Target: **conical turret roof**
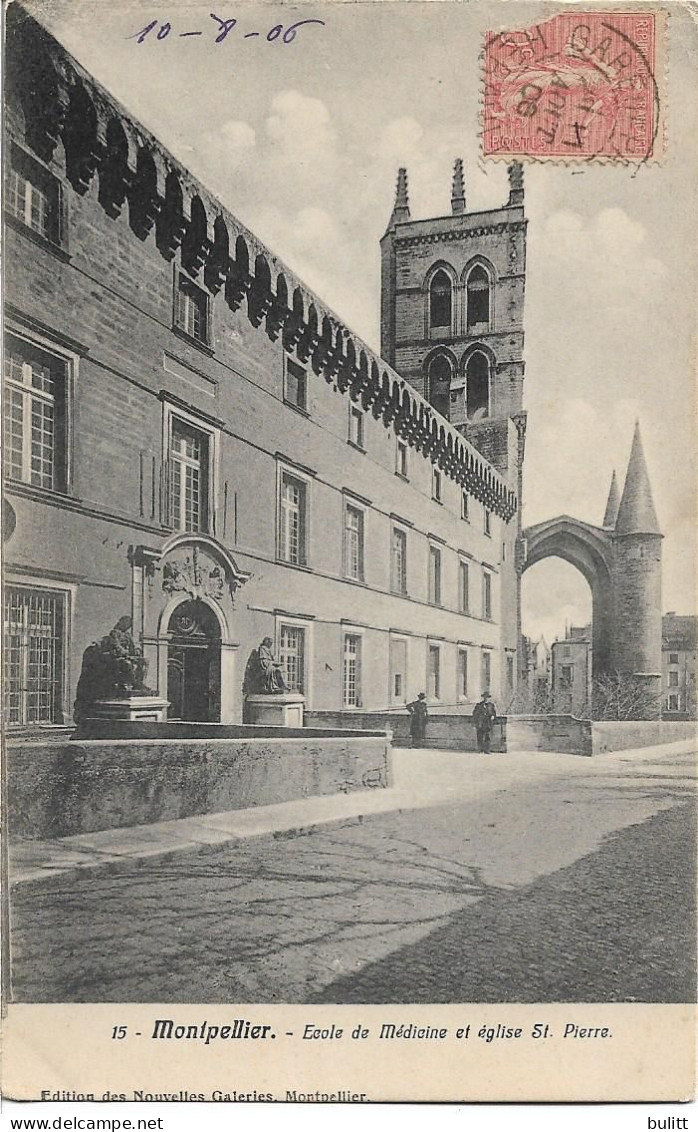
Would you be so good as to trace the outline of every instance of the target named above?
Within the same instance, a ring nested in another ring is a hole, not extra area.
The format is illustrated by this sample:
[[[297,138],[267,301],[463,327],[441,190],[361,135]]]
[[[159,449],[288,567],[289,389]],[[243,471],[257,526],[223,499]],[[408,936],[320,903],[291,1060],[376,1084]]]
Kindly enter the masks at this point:
[[[644,534],[661,535],[653,500],[649,477],[642,445],[639,422],[636,422],[629,463],[624,487],[618,511],[615,529],[616,535]]]
[[[614,528],[616,524],[620,502],[620,494],[618,486],[616,473],[614,469],[613,473],[607,502],[603,522],[603,528]]]

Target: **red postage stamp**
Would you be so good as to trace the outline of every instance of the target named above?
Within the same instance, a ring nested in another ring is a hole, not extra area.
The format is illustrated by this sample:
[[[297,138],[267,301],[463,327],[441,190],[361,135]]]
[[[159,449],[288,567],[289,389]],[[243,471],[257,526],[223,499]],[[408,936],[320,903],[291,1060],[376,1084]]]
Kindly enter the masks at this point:
[[[484,45],[483,156],[641,161],[660,156],[662,145],[660,82],[663,13],[651,10],[635,12],[581,12],[572,8],[534,26],[521,30],[488,33]]]

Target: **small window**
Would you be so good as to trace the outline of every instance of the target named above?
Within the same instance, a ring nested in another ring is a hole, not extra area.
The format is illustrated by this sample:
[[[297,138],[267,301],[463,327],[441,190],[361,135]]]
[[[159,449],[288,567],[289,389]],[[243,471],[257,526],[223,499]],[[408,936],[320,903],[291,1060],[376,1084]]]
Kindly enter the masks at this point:
[[[483,574],[483,618],[487,620],[492,620],[492,577],[486,570]]]
[[[669,653],[669,664],[679,664],[679,653]]]
[[[562,665],[560,673],[560,686],[563,688],[570,688],[573,683],[573,666],[569,665]]]
[[[432,329],[450,329],[452,321],[452,286],[450,278],[444,270],[437,270],[431,280],[429,292],[429,324]]]
[[[442,472],[438,467],[434,466],[432,468],[432,497],[435,501],[442,502]]]
[[[307,561],[307,482],[287,472],[281,474],[279,513],[279,559],[295,565],[305,565]]]
[[[305,369],[287,357],[286,362],[284,397],[286,402],[296,408],[306,412],[308,407],[307,396],[307,374]]]
[[[432,604],[437,605],[441,605],[441,552],[439,548],[434,546],[429,546],[429,553],[428,601]]]
[[[293,625],[283,624],[280,626],[279,641],[279,659],[283,669],[284,679],[288,690],[304,694],[306,689],[305,670],[305,628]]]
[[[361,635],[347,633],[344,637],[343,666],[343,703],[345,707],[359,707],[361,703]]]
[[[349,416],[349,443],[358,448],[364,451],[364,412],[356,405],[350,403]]]
[[[468,523],[470,521],[469,510],[469,497],[468,492],[464,489],[462,489],[461,496],[461,518]]]
[[[170,422],[169,465],[169,522],[174,529],[182,531],[208,531],[209,478],[210,468],[210,434],[193,426],[188,422],[172,414]]]
[[[209,308],[209,297],[205,291],[180,272],[177,277],[177,289],[175,299],[175,325],[189,337],[199,343],[210,345]]]
[[[363,509],[350,504],[345,504],[345,577],[356,580],[363,580],[364,576],[364,513]]]
[[[463,613],[468,613],[470,604],[469,589],[469,564],[461,560],[459,563],[459,610]]]
[[[678,671],[670,671],[668,675],[668,687],[679,687],[679,675]]]
[[[428,652],[428,698],[431,700],[440,700],[440,650],[439,646],[430,646]]]
[[[8,726],[63,723],[63,672],[65,645],[65,595],[51,591],[7,586],[4,595],[4,634],[5,646],[4,714]]]
[[[507,654],[506,661],[507,686],[510,693],[514,688],[514,657]]]
[[[55,244],[59,244],[61,235],[60,214],[60,186],[56,177],[46,168],[13,144],[11,148],[6,184],[5,206],[10,215],[43,238]]]
[[[564,646],[563,647],[563,654],[566,658],[567,657],[571,656],[571,647],[567,645],[566,645]]]
[[[4,360],[4,471],[7,478],[55,491],[66,491],[67,485],[68,423],[67,419],[69,363],[66,359],[9,333],[6,338]]]
[[[676,694],[670,694],[668,698],[667,706],[669,711],[679,711],[679,696]]]
[[[395,593],[403,594],[407,593],[407,533],[399,527],[393,527],[391,543],[391,588]]]
[[[491,537],[491,513],[488,509],[484,509],[483,516],[483,526],[484,534]]]
[[[468,654],[467,649],[459,647],[457,661],[457,695],[459,700],[465,700],[468,696]]]
[[[487,651],[483,651],[481,661],[481,692],[491,692],[491,653]]]
[[[408,477],[408,445],[406,441],[397,437],[396,458],[396,473],[404,478]]]

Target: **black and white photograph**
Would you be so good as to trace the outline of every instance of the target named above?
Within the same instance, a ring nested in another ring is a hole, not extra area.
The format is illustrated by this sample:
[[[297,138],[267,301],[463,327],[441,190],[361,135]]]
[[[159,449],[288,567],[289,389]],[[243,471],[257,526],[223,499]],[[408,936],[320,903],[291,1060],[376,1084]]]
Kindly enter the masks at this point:
[[[479,1100],[478,1086],[426,1072],[439,1040],[490,1057],[555,1041],[587,1068],[562,1089],[553,1059],[526,1100],[602,1099],[588,1075],[613,1064],[620,1038],[602,1008],[682,1007],[671,1078],[653,1077],[654,1046],[645,1053],[643,1086],[618,1084],[617,1100],[687,1100],[692,1094],[696,948],[696,404],[698,29],[687,5],[402,0],[206,3],[195,0],[12,0],[4,14],[3,655],[4,993],[13,1094],[24,1099],[100,1099],[75,1071],[79,1097],[43,1097],[39,1069],[17,1086],[13,1017],[29,1046],[49,1008],[100,1006],[98,1047],[139,1061],[229,1046],[256,1066],[325,1051],[330,1063],[250,1100]],[[364,1019],[365,1059],[402,1058],[404,1076],[366,1085],[345,1039]],[[143,1034],[108,1003],[141,1008]],[[512,1099],[505,1082],[486,1085],[488,1099]],[[298,1007],[283,1026],[271,1007]],[[626,1029],[620,1066],[633,1062]]]

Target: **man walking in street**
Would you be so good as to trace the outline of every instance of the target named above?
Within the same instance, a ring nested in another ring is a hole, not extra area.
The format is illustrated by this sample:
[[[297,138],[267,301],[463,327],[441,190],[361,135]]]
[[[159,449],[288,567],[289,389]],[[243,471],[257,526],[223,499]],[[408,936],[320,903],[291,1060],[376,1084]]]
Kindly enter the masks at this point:
[[[426,738],[426,727],[428,710],[425,692],[420,692],[416,700],[406,705],[406,709],[410,715],[410,724],[411,744],[413,748],[423,746]]]
[[[496,714],[496,708],[490,696],[489,692],[485,691],[482,695],[481,701],[476,704],[473,713],[472,718],[476,729],[478,749],[480,753],[490,753],[491,747],[491,735]]]

